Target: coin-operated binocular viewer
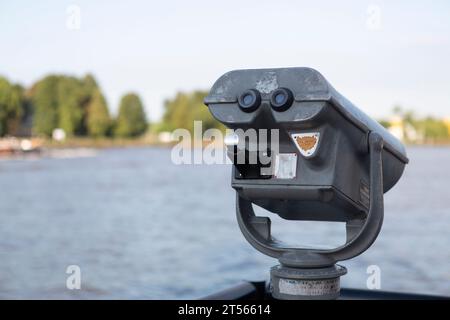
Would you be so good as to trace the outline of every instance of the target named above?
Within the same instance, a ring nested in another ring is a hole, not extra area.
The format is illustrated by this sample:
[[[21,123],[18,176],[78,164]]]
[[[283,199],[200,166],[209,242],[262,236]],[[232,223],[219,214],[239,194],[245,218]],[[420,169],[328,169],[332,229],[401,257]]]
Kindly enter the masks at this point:
[[[232,185],[237,194],[236,210],[239,227],[249,243],[262,253],[278,259],[280,264],[271,269],[271,293],[275,299],[333,299],[339,297],[340,277],[346,273],[346,269],[335,262],[352,258],[362,253],[373,243],[380,231],[383,219],[383,194],[395,185],[401,176],[408,159],[403,145],[378,123],[370,118],[336,91],[318,71],[308,68],[281,68],[276,69],[238,70],[226,73],[215,82],[205,102],[214,117],[229,128],[245,134],[235,134],[226,138],[228,156],[233,160]],[[267,217],[255,216],[253,204],[263,208],[288,220],[333,221],[346,223],[346,244],[333,249],[298,248],[283,244],[271,236],[271,220]],[[261,129],[276,131],[277,135],[265,134],[273,138],[267,143],[253,142],[245,132],[252,129],[260,135]]]

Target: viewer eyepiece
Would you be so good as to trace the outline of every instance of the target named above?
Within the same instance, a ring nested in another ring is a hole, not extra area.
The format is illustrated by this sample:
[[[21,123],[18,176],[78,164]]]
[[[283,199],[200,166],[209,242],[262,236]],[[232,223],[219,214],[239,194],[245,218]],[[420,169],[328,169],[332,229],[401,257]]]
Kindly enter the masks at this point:
[[[261,102],[261,97],[260,92],[254,89],[250,89],[245,91],[239,96],[238,101],[239,105],[241,109],[242,110],[246,112],[251,112],[256,110],[259,106]]]
[[[277,111],[284,111],[288,109],[292,104],[293,100],[293,96],[292,92],[288,89],[284,88],[279,88],[272,93],[270,100],[272,108]]]

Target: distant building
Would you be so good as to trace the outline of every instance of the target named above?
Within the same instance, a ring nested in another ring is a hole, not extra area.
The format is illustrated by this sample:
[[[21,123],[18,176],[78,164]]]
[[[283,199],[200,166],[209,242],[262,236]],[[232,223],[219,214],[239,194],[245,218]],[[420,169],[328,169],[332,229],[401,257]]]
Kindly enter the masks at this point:
[[[57,128],[53,130],[52,135],[53,140],[58,141],[62,141],[66,139],[66,133],[64,129],[60,128]]]
[[[388,131],[397,138],[402,141],[416,142],[421,140],[422,138],[415,128],[409,123],[405,122],[403,118],[399,116],[394,116],[389,119],[389,124]]]
[[[394,136],[400,140],[404,141],[405,137],[404,122],[402,118],[399,116],[394,116],[389,119],[389,124],[388,131]]]
[[[169,143],[173,141],[174,141],[173,136],[171,132],[169,132],[163,131],[165,132],[161,132],[158,134],[158,138],[159,142],[164,143]]]
[[[443,121],[447,127],[447,129],[450,136],[450,117],[447,117],[443,119]]]

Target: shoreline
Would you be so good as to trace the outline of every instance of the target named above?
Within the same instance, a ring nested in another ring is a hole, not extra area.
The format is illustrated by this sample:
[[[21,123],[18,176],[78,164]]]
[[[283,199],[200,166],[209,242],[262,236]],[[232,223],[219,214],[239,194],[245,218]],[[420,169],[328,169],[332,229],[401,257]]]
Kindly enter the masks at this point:
[[[101,138],[97,139],[93,138],[70,138],[64,141],[60,142],[48,139],[43,140],[41,147],[47,149],[63,149],[86,148],[104,149],[117,148],[142,147],[163,147],[168,148],[180,143],[181,141],[164,142],[160,141],[155,137],[146,137],[144,138],[128,139],[106,138]],[[438,142],[412,143],[403,142],[406,147],[450,147],[450,141],[442,141]],[[201,140],[201,145],[206,146],[214,142]],[[191,141],[191,146],[198,145],[192,141]]]
[[[31,141],[34,149],[27,151],[23,151],[18,148],[13,152],[19,155],[23,154],[32,153],[38,154],[40,152],[48,150],[59,150],[64,149],[68,150],[75,149],[109,149],[142,148],[149,148],[153,147],[164,148],[170,148],[180,143],[184,143],[181,141],[163,142],[158,139],[156,135],[146,135],[148,136],[133,139],[119,138],[84,138],[75,137],[69,138],[63,141],[57,141],[45,138],[12,138],[21,141]],[[427,147],[431,148],[440,147],[450,147],[450,141],[438,141],[440,142],[414,143],[410,143],[404,142],[406,147]],[[185,143],[192,146],[194,148],[200,144],[204,147],[216,142],[206,141],[201,141],[201,143],[191,141]],[[3,158],[3,156],[0,151],[0,158]]]

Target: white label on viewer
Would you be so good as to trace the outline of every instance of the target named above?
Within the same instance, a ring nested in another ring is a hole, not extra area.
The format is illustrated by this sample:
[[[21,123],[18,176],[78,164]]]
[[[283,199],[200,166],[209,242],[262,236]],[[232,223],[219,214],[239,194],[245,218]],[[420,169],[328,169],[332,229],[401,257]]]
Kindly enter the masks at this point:
[[[297,155],[294,153],[280,153],[282,154],[277,154],[275,158],[275,163],[274,176],[279,179],[292,179],[296,177],[297,159]]]

